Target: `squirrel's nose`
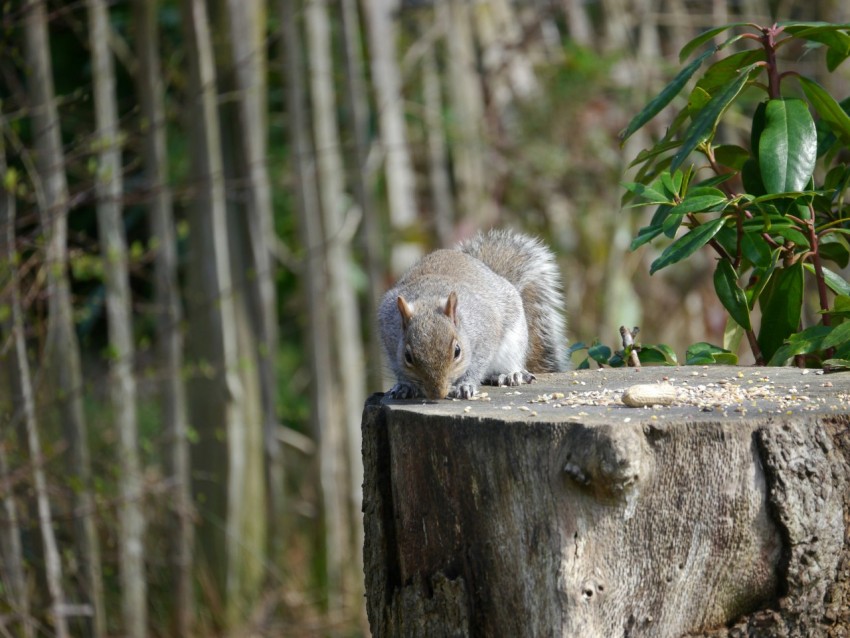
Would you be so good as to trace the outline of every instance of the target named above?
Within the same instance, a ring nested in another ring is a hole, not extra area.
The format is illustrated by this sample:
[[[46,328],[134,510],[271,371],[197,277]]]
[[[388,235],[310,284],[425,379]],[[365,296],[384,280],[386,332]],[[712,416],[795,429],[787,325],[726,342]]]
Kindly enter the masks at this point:
[[[426,393],[429,400],[445,399],[448,395],[449,389],[449,385],[437,387],[431,387],[427,388]]]

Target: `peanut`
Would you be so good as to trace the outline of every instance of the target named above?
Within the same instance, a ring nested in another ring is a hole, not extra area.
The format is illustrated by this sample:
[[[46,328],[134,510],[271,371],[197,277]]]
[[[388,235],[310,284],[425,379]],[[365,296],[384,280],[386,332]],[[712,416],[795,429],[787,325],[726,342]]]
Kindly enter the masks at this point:
[[[678,397],[678,393],[675,387],[668,384],[637,384],[626,389],[622,396],[622,401],[626,406],[633,407],[645,407],[655,405],[669,405],[675,402]]]

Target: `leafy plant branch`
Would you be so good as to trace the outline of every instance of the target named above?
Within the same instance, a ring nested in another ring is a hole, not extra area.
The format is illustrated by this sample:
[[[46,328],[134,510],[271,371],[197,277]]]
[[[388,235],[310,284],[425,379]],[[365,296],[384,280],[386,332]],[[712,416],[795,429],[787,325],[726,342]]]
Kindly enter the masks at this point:
[[[665,238],[669,241],[650,266],[650,275],[688,258],[707,245],[718,255],[713,287],[729,316],[728,343],[735,343],[745,334],[756,363],[821,365],[830,368],[850,368],[850,331],[845,307],[850,305],[850,282],[823,264],[831,262],[844,269],[850,261],[850,215],[845,205],[850,169],[844,159],[850,139],[850,99],[839,102],[814,79],[794,69],[783,69],[777,51],[795,42],[823,51],[827,70],[831,72],[850,56],[850,24],[788,22],[764,26],[742,22],[710,29],[684,46],[679,59],[683,63],[705,45],[709,47],[684,66],[671,82],[635,116],[620,136],[623,141],[654,118],[690,86],[686,102],[674,116],[664,137],[639,153],[632,165],[637,168],[635,181],[625,184],[627,206],[655,206],[650,223],[638,231],[631,249]],[[752,112],[749,145],[718,142],[727,114],[732,107]],[[820,323],[806,328],[802,324],[807,286],[815,285]],[[708,60],[736,47],[740,49],[714,61],[698,76]],[[752,91],[763,92],[764,99],[753,106]],[[761,312],[757,322],[752,319],[756,306]],[[712,42],[726,34],[726,39],[718,44]]]

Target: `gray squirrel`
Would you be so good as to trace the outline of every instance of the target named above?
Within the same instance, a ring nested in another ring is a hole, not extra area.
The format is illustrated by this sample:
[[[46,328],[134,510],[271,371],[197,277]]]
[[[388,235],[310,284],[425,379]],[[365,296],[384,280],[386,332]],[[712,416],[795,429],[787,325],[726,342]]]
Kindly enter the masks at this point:
[[[538,239],[511,231],[493,230],[476,236],[453,249],[438,250],[427,255],[409,269],[383,297],[378,312],[380,336],[397,382],[387,393],[389,397],[401,399],[420,397],[435,399],[450,397],[468,399],[477,393],[480,384],[513,386],[531,382],[536,372],[556,372],[568,369],[566,326],[560,277],[553,253]]]

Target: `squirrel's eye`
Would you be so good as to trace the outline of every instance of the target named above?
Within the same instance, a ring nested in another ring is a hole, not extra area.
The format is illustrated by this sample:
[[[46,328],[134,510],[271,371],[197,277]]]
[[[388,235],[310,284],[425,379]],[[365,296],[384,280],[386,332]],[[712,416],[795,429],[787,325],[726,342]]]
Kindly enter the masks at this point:
[[[413,365],[413,357],[411,352],[408,348],[407,350],[406,348],[404,356],[405,358],[405,362],[409,365]]]
[[[459,344],[460,343],[455,343],[454,350],[454,356],[455,360],[459,359],[461,355],[461,348]]]

